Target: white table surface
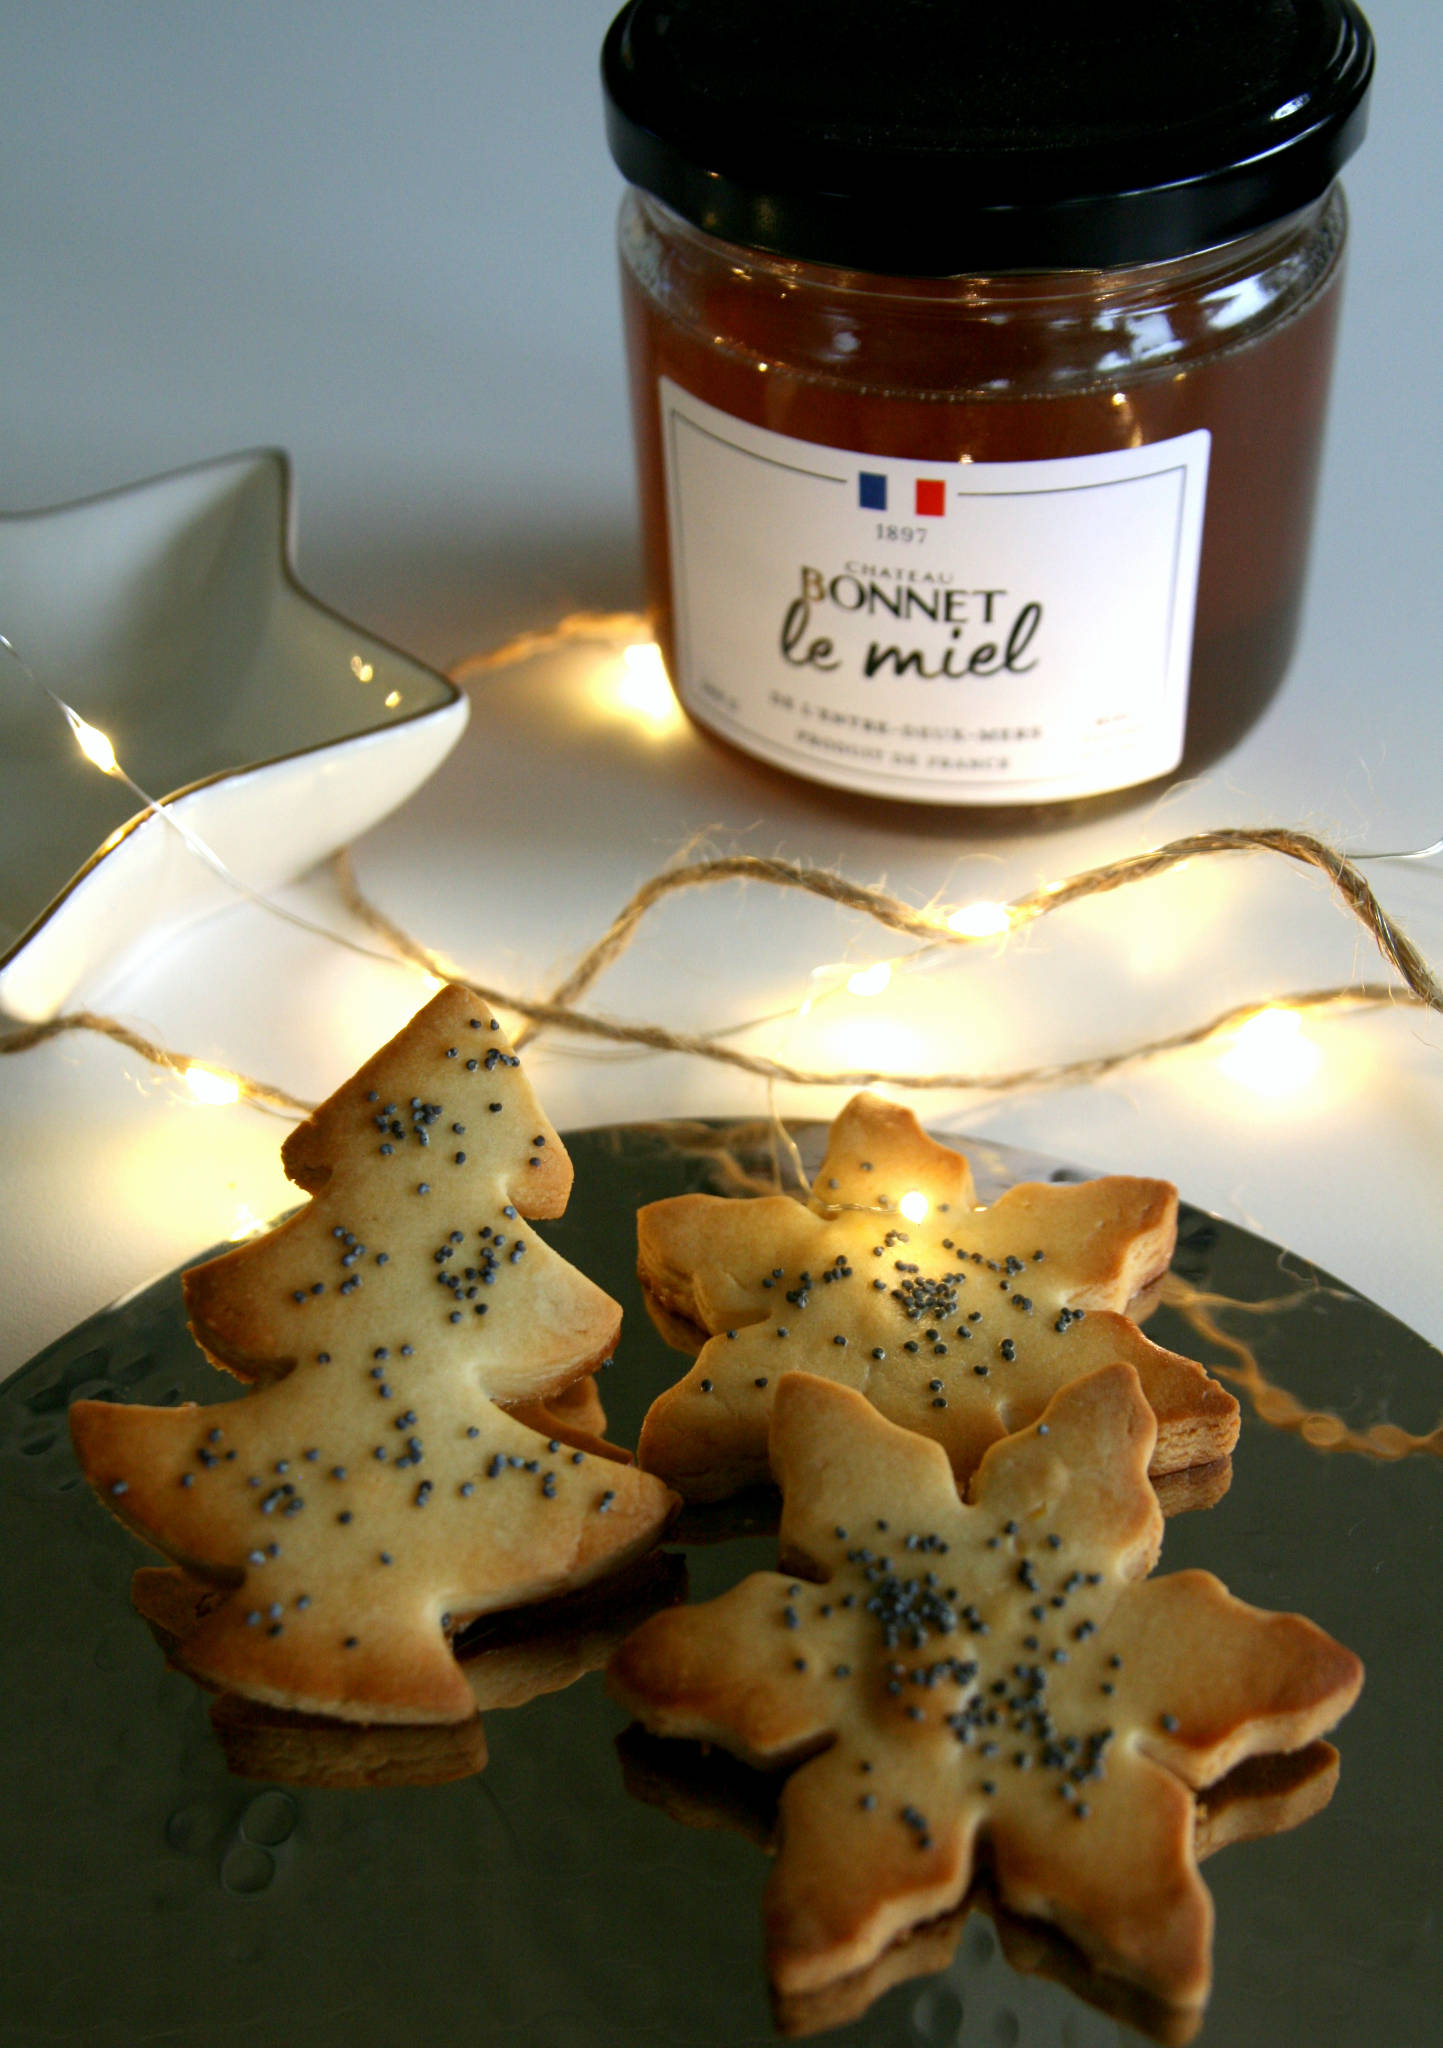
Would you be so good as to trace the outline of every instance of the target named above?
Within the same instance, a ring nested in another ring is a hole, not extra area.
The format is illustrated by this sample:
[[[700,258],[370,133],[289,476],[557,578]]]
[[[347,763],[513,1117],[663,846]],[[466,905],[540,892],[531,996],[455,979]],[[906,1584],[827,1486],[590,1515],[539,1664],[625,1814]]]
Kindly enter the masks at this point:
[[[604,152],[595,64],[610,0],[267,4],[8,0],[0,179],[6,311],[0,338],[0,504],[30,509],[249,445],[284,445],[297,465],[300,576],[319,597],[440,666],[574,609],[628,608],[640,598],[612,238],[619,183]],[[824,793],[728,761],[680,722],[655,730],[614,709],[615,661],[581,648],[478,680],[469,734],[433,782],[355,848],[361,882],[388,913],[482,980],[544,991],[639,884],[689,840],[827,864],[920,902],[997,899],[1185,833],[1225,825],[1298,824],[1358,851],[1423,845],[1443,833],[1443,583],[1439,568],[1442,279],[1437,211],[1443,12],[1432,0],[1369,0],[1381,55],[1370,139],[1347,178],[1355,235],[1306,629],[1289,682],[1264,721],[1225,762],[1161,799],[1085,824],[1009,838],[857,824]],[[1179,1052],[1086,1085],[1023,1094],[916,1097],[927,1119],[1094,1165],[1173,1178],[1187,1197],[1320,1263],[1443,1345],[1443,1018],[1401,1010],[1310,1021],[1321,1063],[1296,1092],[1261,1096],[1226,1075],[1216,1046]],[[820,1064],[996,1069],[1070,1058],[1185,1028],[1239,1001],[1382,975],[1370,944],[1317,877],[1268,859],[1225,857],[1059,915],[950,967],[738,1042]],[[276,1155],[285,1125],[249,1107],[206,1108],[113,1042],[74,1034],[0,1064],[3,1373],[104,1304],[289,1200]],[[83,997],[172,1047],[318,1098],[425,999],[417,972],[363,960],[240,903]],[[898,951],[881,931],[824,903],[729,885],[663,907],[591,998],[607,1013],[694,1030],[796,1007],[819,964],[864,965]],[[558,1128],[672,1114],[764,1113],[761,1082],[691,1058],[590,1051],[559,1039],[536,1046],[533,1075]],[[1369,870],[1381,898],[1434,964],[1443,968],[1443,862]],[[829,1115],[843,1091],[779,1088],[783,1115]],[[313,917],[346,924],[324,875],[287,893]]]

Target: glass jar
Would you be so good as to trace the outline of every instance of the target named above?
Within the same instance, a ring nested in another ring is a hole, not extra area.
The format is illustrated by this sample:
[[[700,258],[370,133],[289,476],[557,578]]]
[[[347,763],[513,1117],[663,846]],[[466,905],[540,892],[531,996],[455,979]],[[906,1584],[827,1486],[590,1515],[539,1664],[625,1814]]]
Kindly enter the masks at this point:
[[[1347,213],[1333,173],[1359,138],[1373,51],[1351,0],[1277,0],[1273,8],[1351,30],[1344,64],[1335,38],[1305,77],[1286,69],[1249,87],[1248,116],[1211,114],[1185,204],[1169,152],[1183,80],[1145,109],[1148,152],[1128,154],[1131,180],[1100,178],[1098,137],[1069,142],[1038,187],[1019,170],[1030,139],[927,134],[953,204],[898,209],[896,138],[827,155],[842,121],[824,83],[789,169],[757,139],[789,103],[783,78],[739,144],[723,136],[728,81],[715,81],[718,14],[762,34],[755,0],[708,0],[688,29],[688,0],[635,0],[614,25],[605,58],[613,151],[632,178],[619,230],[649,604],[668,673],[692,718],[724,741],[790,772],[866,795],[953,807],[1052,806],[1148,785],[1214,760],[1255,722],[1283,679],[1298,626],[1337,317]],[[1279,142],[1261,158],[1251,146],[1260,93]],[[861,60],[852,52],[832,99],[844,102]],[[911,9],[954,27],[965,6]],[[1149,0],[1166,33],[1173,0]],[[1014,48],[1001,30],[980,56]],[[904,72],[873,80],[884,99]]]

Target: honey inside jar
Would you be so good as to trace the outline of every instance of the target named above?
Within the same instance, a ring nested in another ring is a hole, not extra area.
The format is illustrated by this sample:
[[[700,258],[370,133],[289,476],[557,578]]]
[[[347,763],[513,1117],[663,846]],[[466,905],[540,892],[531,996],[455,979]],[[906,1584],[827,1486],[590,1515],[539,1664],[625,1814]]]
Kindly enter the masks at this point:
[[[993,136],[983,203],[942,210],[942,231],[920,244],[912,217],[865,196],[864,151],[789,168],[754,142],[712,162],[706,121],[689,117],[670,141],[656,100],[637,108],[650,33],[675,101],[715,42],[717,14],[757,21],[752,2],[709,8],[688,49],[686,4],[662,12],[638,0],[615,23],[605,57],[613,151],[633,181],[621,218],[622,271],[649,605],[669,674],[691,716],[725,742],[796,775],[893,801],[997,811],[1090,800],[1199,769],[1241,738],[1279,688],[1297,635],[1338,311],[1347,213],[1332,172],[1359,136],[1372,46],[1350,0],[1279,0],[1272,10],[1345,19],[1357,42],[1329,123],[1315,118],[1263,190],[1254,165],[1243,204],[1230,130],[1222,170],[1199,174],[1187,208],[1172,189],[1098,195],[1081,219],[1065,186],[1032,200]],[[932,274],[881,267],[891,248],[914,264],[973,249],[989,261]],[[971,10],[921,8],[952,24]]]

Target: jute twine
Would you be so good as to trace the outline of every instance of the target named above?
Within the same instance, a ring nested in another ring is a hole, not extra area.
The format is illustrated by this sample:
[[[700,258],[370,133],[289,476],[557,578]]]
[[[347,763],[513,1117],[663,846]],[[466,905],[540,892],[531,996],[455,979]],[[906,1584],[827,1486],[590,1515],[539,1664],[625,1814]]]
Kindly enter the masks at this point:
[[[990,941],[952,929],[943,911],[916,908],[890,892],[805,863],[742,853],[676,860],[645,881],[569,973],[546,994],[537,996],[461,974],[364,896],[345,848],[330,863],[338,891],[352,915],[396,956],[440,980],[458,981],[488,1003],[522,1018],[517,1045],[555,1030],[594,1044],[628,1046],[709,1060],[774,1083],[841,1088],[887,1085],[903,1090],[1001,1095],[1096,1079],[1122,1067],[1201,1043],[1275,1004],[1298,1010],[1421,1008],[1443,1013],[1443,988],[1411,941],[1384,909],[1357,864],[1310,832],[1283,827],[1203,831],[1045,885],[1005,904],[1010,929],[1018,929],[1082,901],[1158,878],[1188,862],[1226,854],[1271,855],[1318,872],[1401,980],[1350,984],[1259,997],[1176,1032],[1083,1057],[994,1072],[807,1067],[727,1044],[723,1032],[680,1032],[658,1022],[626,1021],[578,1007],[600,976],[627,950],[650,911],[680,891],[736,882],[801,891],[855,912],[924,949],[968,949]],[[179,1074],[198,1064],[232,1082],[253,1106],[299,1117],[315,1105],[270,1083],[166,1047],[111,1016],[79,1010],[0,1033],[0,1053],[19,1054],[71,1031],[106,1035],[157,1068]],[[457,666],[457,678],[496,669],[572,643],[625,642],[645,630],[631,614],[574,614],[545,632],[528,631]]]

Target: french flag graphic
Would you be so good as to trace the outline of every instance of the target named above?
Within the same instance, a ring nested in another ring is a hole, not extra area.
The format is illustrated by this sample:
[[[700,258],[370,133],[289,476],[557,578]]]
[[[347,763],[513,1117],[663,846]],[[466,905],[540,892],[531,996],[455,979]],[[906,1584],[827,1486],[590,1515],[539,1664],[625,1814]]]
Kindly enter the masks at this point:
[[[918,517],[941,517],[946,512],[946,480],[939,478],[920,478],[914,482],[914,511]],[[858,500],[860,508],[873,511],[886,511],[888,507],[888,479],[884,473],[860,472],[858,478]]]

